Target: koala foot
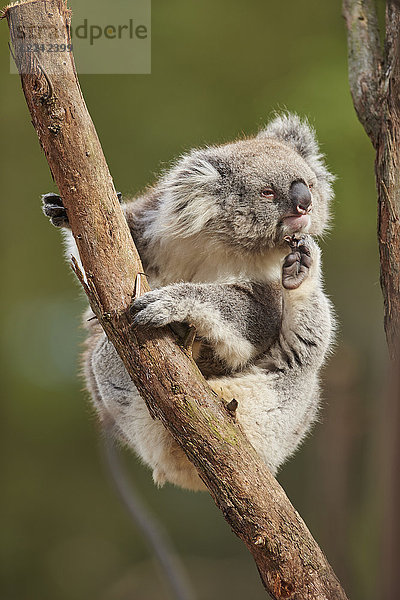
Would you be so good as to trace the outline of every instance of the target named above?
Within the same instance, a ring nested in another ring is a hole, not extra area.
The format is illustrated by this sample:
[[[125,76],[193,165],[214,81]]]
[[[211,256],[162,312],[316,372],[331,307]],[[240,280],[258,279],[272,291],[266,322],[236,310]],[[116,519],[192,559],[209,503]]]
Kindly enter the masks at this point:
[[[45,215],[50,218],[52,224],[57,227],[69,227],[69,222],[67,213],[67,209],[64,207],[62,199],[60,196],[54,193],[48,193],[43,195],[42,196],[42,202],[43,204],[42,209]],[[119,192],[117,192],[118,201],[122,202],[122,194]]]
[[[306,278],[313,261],[312,260],[310,249],[306,246],[306,242],[305,238],[297,239],[293,236],[284,239],[290,244],[291,252],[286,257],[283,264],[282,273],[282,283],[284,288],[290,290],[297,289]]]
[[[50,218],[52,224],[57,227],[69,227],[69,222],[68,218],[67,211],[63,204],[62,199],[59,195],[52,193],[47,193],[42,196],[42,202],[43,204],[42,209],[45,215]]]

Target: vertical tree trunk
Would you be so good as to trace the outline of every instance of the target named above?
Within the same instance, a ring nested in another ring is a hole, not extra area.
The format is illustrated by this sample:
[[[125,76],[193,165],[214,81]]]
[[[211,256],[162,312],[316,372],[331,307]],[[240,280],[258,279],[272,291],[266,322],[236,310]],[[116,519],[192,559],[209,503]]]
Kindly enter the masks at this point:
[[[386,29],[385,52],[382,75],[380,85],[381,89],[380,102],[382,111],[376,145],[376,177],[378,193],[378,234],[381,269],[381,284],[384,296],[385,312],[385,327],[390,355],[397,362],[400,357],[400,216],[400,6],[397,0],[388,0],[386,11]]]
[[[400,560],[400,477],[399,473],[400,459],[400,5],[399,0],[386,0],[385,43],[381,50],[374,0],[343,0],[343,10],[348,32],[350,86],[355,108],[360,119],[376,150],[375,172],[378,196],[378,237],[380,257],[381,283],[384,300],[384,322],[390,358],[390,380],[386,403],[383,407],[384,419],[385,487],[383,574],[380,578],[380,598],[398,598],[398,572]]]
[[[392,359],[399,358],[400,310],[400,181],[399,177],[400,155],[400,8],[398,0],[388,0],[386,8],[386,35],[384,53],[381,49],[377,17],[373,0],[344,0],[343,7],[348,33],[349,63],[349,77],[351,93],[357,114],[376,150],[376,161],[375,165],[378,196],[378,237],[380,253],[381,275],[381,283],[384,299],[385,317],[385,328],[390,355]]]

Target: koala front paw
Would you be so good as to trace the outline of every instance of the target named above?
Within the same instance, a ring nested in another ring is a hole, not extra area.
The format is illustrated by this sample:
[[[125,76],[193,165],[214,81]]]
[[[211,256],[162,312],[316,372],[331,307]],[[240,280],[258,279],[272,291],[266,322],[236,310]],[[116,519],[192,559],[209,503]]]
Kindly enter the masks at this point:
[[[57,227],[69,227],[69,222],[67,213],[67,209],[64,207],[62,199],[60,196],[54,193],[48,193],[43,195],[42,196],[42,209],[45,215],[50,218],[52,224]]]
[[[134,325],[160,327],[164,326],[173,322],[183,322],[187,316],[187,312],[184,307],[184,302],[178,298],[166,287],[148,292],[136,300],[132,304],[131,309],[135,316],[133,320]]]
[[[284,288],[290,290],[297,289],[307,277],[313,262],[310,246],[311,241],[303,237],[299,239],[297,239],[293,236],[284,240],[290,244],[291,251],[286,257],[283,264],[282,273],[282,283]]]

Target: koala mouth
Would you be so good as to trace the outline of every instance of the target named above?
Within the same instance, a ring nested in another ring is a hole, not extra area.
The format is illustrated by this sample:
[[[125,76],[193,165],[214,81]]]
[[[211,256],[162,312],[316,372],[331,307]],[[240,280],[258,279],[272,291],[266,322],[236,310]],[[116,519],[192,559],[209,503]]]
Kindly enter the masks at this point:
[[[296,215],[290,215],[284,218],[282,223],[283,223],[284,228],[292,232],[294,232],[307,229],[309,227],[311,220],[310,214],[298,214]]]

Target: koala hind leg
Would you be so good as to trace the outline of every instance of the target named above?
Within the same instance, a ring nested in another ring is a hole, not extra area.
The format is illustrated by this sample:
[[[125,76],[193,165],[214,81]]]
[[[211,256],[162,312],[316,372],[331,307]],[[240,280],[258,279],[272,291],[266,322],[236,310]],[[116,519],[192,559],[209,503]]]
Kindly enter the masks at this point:
[[[93,402],[101,405],[100,414],[105,413],[111,417],[122,440],[132,447],[140,457],[153,471],[154,482],[161,486],[167,481],[185,488],[195,490],[206,489],[199,477],[195,468],[161,422],[151,417],[144,401],[138,393],[112,343],[102,334],[95,341],[93,349],[87,353],[85,364],[86,378],[92,378],[98,393]]]

